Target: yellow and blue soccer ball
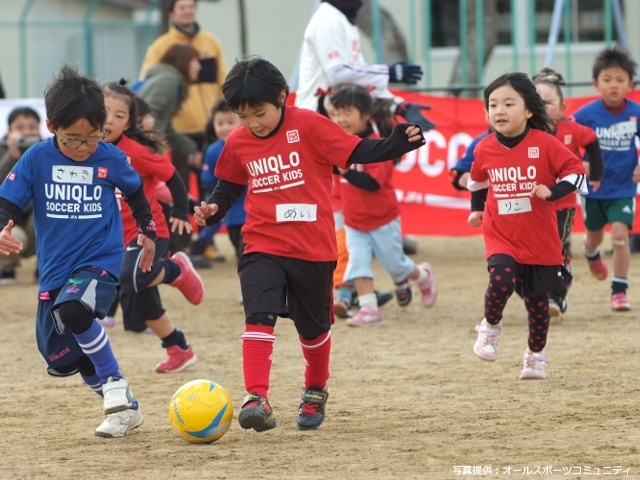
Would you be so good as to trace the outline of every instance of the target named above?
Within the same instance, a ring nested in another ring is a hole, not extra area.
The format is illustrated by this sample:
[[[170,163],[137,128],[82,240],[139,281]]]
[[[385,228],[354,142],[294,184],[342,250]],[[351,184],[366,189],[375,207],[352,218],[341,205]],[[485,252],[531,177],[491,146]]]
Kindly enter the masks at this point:
[[[186,383],[177,390],[171,399],[168,412],[171,425],[177,435],[192,443],[208,443],[218,440],[229,430],[233,417],[233,404],[227,391],[220,385],[210,380],[198,379]]]

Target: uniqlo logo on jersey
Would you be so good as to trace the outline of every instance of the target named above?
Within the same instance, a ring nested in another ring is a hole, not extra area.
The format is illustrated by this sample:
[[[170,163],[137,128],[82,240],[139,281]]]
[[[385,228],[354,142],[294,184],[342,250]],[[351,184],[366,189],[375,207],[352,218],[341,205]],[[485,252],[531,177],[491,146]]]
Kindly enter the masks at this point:
[[[7,176],[6,178],[11,181],[15,180],[15,174],[14,172],[10,172]]]
[[[537,147],[529,147],[528,152],[528,158],[539,158],[539,148]]]
[[[295,143],[300,141],[298,130],[297,129],[295,130],[287,131],[286,134],[288,143]]]
[[[98,167],[97,178],[101,179],[105,179],[107,178],[108,170],[106,167]]]

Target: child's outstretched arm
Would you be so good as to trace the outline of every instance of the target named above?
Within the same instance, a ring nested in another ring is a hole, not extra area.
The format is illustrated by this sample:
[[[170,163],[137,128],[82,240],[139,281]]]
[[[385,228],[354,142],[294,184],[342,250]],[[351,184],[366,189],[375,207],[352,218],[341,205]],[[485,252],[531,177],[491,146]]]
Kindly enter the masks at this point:
[[[0,254],[6,255],[19,253],[23,249],[23,244],[16,238],[12,236],[12,230],[20,216],[22,211],[20,207],[12,202],[3,198],[0,198]]]
[[[421,128],[413,124],[399,123],[394,128],[391,134],[388,138],[382,139],[364,138],[355,148],[348,160],[348,165],[353,164],[361,164],[374,163],[392,159],[398,158],[407,153],[420,147],[426,143]]]
[[[223,180],[219,180],[214,189],[207,202],[203,202],[198,206],[194,206],[194,217],[198,226],[210,225],[214,225],[223,219],[226,214],[237,199],[241,196],[245,189],[245,185],[240,185]]]

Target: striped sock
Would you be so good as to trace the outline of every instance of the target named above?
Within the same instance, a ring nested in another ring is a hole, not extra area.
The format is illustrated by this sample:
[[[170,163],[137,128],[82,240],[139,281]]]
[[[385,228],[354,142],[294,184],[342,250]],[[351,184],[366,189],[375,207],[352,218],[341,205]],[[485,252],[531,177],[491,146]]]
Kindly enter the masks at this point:
[[[106,383],[109,377],[113,377],[122,378],[117,360],[114,355],[107,335],[104,329],[97,321],[93,321],[91,326],[87,331],[77,334],[73,334],[82,350],[89,358],[95,366],[96,374],[102,384]]]
[[[315,339],[311,340],[306,340],[300,337],[299,339],[302,349],[306,367],[305,372],[304,389],[314,386],[324,388],[330,376],[329,365],[331,346],[331,329]]]
[[[272,362],[273,346],[275,339],[273,326],[245,324],[245,333],[242,336],[242,346],[243,368],[246,392],[255,393],[266,398],[269,387],[269,379]]]
[[[88,387],[101,397],[103,397],[102,390],[102,384],[98,375],[97,374],[89,375],[83,374],[81,373],[83,380]]]

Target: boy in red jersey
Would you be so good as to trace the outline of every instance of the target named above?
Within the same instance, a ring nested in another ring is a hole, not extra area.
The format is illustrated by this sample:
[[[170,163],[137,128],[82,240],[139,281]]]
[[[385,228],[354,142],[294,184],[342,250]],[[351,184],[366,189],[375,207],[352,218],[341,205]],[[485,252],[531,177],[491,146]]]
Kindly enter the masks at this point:
[[[548,359],[544,352],[550,322],[549,305],[549,292],[560,291],[571,275],[562,266],[562,254],[557,232],[557,221],[553,202],[577,190],[586,194],[586,174],[582,162],[560,142],[550,134],[552,121],[546,112],[545,103],[537,92],[531,80],[524,73],[509,73],[497,78],[484,91],[486,113],[494,132],[482,140],[475,149],[468,187],[472,194],[472,211],[469,217],[470,226],[478,227],[482,224],[490,280],[484,299],[484,319],[476,328],[478,336],[473,348],[474,353],[483,360],[496,361],[498,353],[497,344],[502,329],[501,320],[506,303],[517,287],[522,294],[528,314],[529,334],[520,379],[546,379],[545,365]]]
[[[332,302],[332,279],[337,253],[331,197],[332,166],[344,169],[352,163],[376,162],[398,157],[425,144],[419,126],[399,124],[388,139],[363,139],[350,134],[327,118],[313,111],[284,106],[290,90],[283,75],[273,64],[257,56],[235,63],[223,85],[223,94],[227,103],[238,116],[242,126],[230,134],[216,166],[215,174],[219,181],[208,201],[195,208],[196,223],[202,226],[220,221],[248,184],[245,205],[247,217],[243,232],[245,248],[238,267],[245,312],[245,327],[242,350],[246,395],[239,416],[240,427],[261,432],[276,427],[275,416],[267,399],[276,320],[279,316],[292,319],[297,330],[305,362],[304,386],[297,420],[300,430],[316,429],[324,421],[331,344]]]
[[[563,77],[552,69],[544,68],[532,78],[537,90],[546,104],[546,110],[556,126],[554,136],[581,159],[580,149],[585,149],[590,162],[584,162],[589,179],[594,191],[598,190],[603,171],[603,162],[598,140],[595,131],[574,121],[564,117],[565,106],[561,86],[565,84]],[[563,262],[570,272],[571,252],[571,234],[576,211],[576,200],[574,195],[568,195],[555,202],[558,225],[558,231],[562,246]],[[549,304],[551,317],[558,316],[566,311],[567,305],[567,288],[560,292],[552,292]]]

